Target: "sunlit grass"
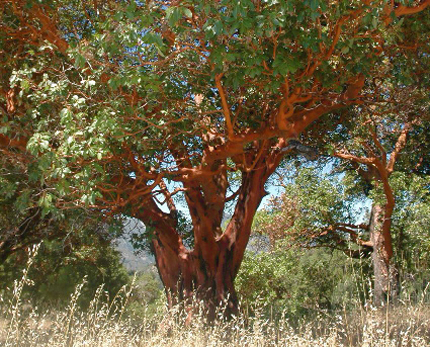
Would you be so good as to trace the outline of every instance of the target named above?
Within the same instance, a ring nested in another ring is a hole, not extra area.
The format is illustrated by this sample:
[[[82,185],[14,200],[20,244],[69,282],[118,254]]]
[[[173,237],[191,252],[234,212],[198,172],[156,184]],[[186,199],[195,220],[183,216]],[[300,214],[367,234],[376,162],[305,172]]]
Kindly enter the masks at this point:
[[[32,284],[28,276],[36,248],[31,253],[30,259],[20,281],[16,281],[10,300],[0,300],[0,346],[7,346],[119,346],[306,346],[430,346],[430,308],[423,300],[411,305],[406,302],[376,310],[371,304],[363,305],[357,302],[355,310],[345,309],[334,313],[322,312],[316,316],[298,321],[292,321],[285,317],[270,318],[262,312],[268,312],[267,307],[254,307],[252,316],[244,312],[239,316],[228,321],[222,320],[223,310],[219,309],[219,318],[209,324],[205,319],[201,305],[197,304],[191,324],[185,324],[185,315],[178,305],[172,310],[167,310],[161,304],[159,312],[147,314],[143,311],[136,316],[129,308],[129,302],[133,295],[133,285],[123,287],[113,299],[100,286],[87,310],[81,310],[77,304],[86,280],[84,278],[71,297],[68,307],[62,310],[46,312],[25,302],[22,298],[23,287]]]

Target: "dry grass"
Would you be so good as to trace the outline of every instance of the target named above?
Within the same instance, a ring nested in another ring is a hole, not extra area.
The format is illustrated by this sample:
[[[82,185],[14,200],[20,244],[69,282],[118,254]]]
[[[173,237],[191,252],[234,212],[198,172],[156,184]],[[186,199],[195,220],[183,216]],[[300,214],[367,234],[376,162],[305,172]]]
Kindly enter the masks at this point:
[[[257,308],[255,316],[249,317],[244,314],[227,322],[221,319],[208,324],[202,314],[196,313],[191,324],[186,327],[178,308],[170,311],[164,310],[149,319],[146,315],[139,319],[133,318],[127,314],[127,306],[132,293],[132,287],[125,287],[111,300],[100,286],[88,309],[83,311],[78,308],[77,302],[86,279],[76,289],[67,308],[59,312],[42,312],[36,308],[22,302],[21,297],[24,286],[32,284],[28,278],[28,270],[32,264],[31,256],[27,268],[24,272],[21,281],[16,281],[12,299],[8,302],[0,301],[0,311],[4,317],[0,319],[0,346],[95,346],[121,347],[127,346],[316,346],[430,346],[430,309],[423,302],[410,306],[404,303],[398,306],[377,310],[370,305],[358,306],[353,312],[345,310],[329,316],[323,314],[310,320],[301,322],[290,322],[286,317],[275,320],[267,319]],[[32,256],[38,251],[33,249]]]
[[[98,309],[93,308],[87,312],[60,312],[56,314],[44,315],[33,310],[27,315],[22,317],[11,327],[9,318],[1,321],[0,345],[7,346],[156,346],[305,346],[428,346],[430,341],[428,313],[424,313],[424,306],[421,310],[402,308],[390,316],[391,320],[387,326],[384,312],[376,311],[361,312],[353,317],[339,316],[333,320],[321,319],[301,324],[300,328],[293,328],[288,319],[275,322],[258,317],[246,321],[240,317],[227,322],[217,321],[209,326],[201,317],[197,317],[190,326],[185,326],[172,317],[172,313],[166,312],[165,317],[137,322],[126,319],[119,319],[118,314],[108,314],[109,307],[103,303]]]

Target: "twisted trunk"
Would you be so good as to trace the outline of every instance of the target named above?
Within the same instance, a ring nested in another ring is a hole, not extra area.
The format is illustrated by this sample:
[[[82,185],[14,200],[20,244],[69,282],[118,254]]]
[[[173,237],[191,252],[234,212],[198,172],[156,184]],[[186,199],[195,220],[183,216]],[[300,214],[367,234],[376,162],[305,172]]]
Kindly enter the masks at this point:
[[[190,251],[178,254],[174,254],[167,248],[162,245],[158,240],[154,240],[153,244],[156,260],[157,267],[165,289],[169,307],[171,307],[177,304],[183,304],[189,313],[188,319],[191,319],[194,304],[204,302],[204,308],[209,319],[214,320],[217,307],[224,305],[226,309],[225,314],[227,317],[238,313],[238,300],[234,286],[233,259],[234,247],[229,249],[228,244],[220,240],[214,250],[215,259],[215,263],[208,263],[201,257]],[[215,268],[215,271],[210,271],[211,268]],[[195,298],[197,303],[192,302]]]
[[[192,250],[186,248],[183,244],[176,225],[168,222],[167,214],[161,211],[150,199],[136,216],[146,224],[153,227],[154,233],[152,244],[158,270],[162,281],[164,285],[169,306],[182,303],[192,319],[194,299],[204,303],[208,319],[214,319],[217,307],[225,305],[225,316],[229,317],[238,313],[238,300],[234,286],[234,280],[239,270],[250,235],[253,217],[265,193],[264,184],[272,171],[265,166],[242,174],[242,182],[234,213],[224,232],[220,228],[222,217],[222,209],[218,210],[209,204],[216,200],[216,196],[209,196],[208,191],[204,194],[190,186],[186,196],[187,202],[192,219],[195,245]]]

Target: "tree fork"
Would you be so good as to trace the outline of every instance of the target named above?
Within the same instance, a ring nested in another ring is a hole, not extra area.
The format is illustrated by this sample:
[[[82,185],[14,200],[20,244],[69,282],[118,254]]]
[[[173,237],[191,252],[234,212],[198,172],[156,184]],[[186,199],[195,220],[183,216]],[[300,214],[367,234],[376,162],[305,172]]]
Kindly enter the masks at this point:
[[[216,217],[217,223],[213,224],[207,204],[199,189],[188,187],[187,194],[187,201],[193,221],[194,233],[196,242],[193,250],[188,250],[182,245],[182,241],[177,233],[170,229],[170,224],[159,221],[153,225],[156,230],[152,245],[161,279],[165,287],[169,306],[177,304],[184,304],[185,308],[189,313],[189,320],[192,314],[193,297],[204,302],[208,319],[214,319],[217,307],[225,305],[225,314],[227,318],[238,313],[238,300],[234,285],[234,280],[239,270],[250,235],[253,218],[263,196],[267,194],[264,189],[264,184],[272,172],[262,158],[258,158],[256,168],[249,172],[242,172],[242,182],[234,214],[224,233],[218,237],[216,229],[220,229],[221,220]],[[139,216],[141,220],[148,223],[148,216],[159,216],[159,213],[145,211]],[[270,157],[271,148],[265,143],[266,158]],[[146,207],[158,208],[149,202]],[[280,160],[279,156],[274,156],[272,160]],[[171,247],[179,243],[179,247]],[[226,187],[220,186],[221,191]],[[166,235],[170,235],[167,240]]]

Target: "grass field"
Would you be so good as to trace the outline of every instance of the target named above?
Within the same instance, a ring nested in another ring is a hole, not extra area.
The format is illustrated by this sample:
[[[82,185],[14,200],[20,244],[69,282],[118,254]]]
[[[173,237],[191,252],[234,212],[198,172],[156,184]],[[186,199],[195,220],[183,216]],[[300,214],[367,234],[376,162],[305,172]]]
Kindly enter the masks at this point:
[[[103,346],[117,347],[132,346],[326,346],[430,346],[430,307],[426,298],[427,287],[419,300],[400,300],[396,304],[377,309],[370,303],[362,304],[358,299],[355,307],[336,311],[319,311],[314,316],[296,320],[288,319],[287,316],[273,318],[270,314],[270,306],[254,307],[251,311],[243,309],[241,315],[228,321],[221,319],[208,323],[200,312],[203,305],[196,305],[191,323],[185,326],[185,318],[179,306],[167,311],[161,302],[155,310],[145,312],[145,305],[141,305],[138,312],[132,304],[134,284],[122,288],[114,298],[109,298],[101,285],[87,309],[82,310],[78,304],[80,294],[85,283],[85,278],[71,297],[67,307],[60,310],[51,310],[39,308],[25,299],[23,293],[26,286],[32,286],[28,274],[34,257],[30,256],[27,266],[20,281],[16,281],[13,288],[4,297],[0,296],[0,346],[38,346],[42,347]],[[222,318],[222,308],[218,315]]]
[[[110,346],[114,347],[131,346],[316,346],[430,346],[430,307],[423,304],[412,306],[404,304],[377,310],[370,305],[359,307],[353,311],[344,311],[329,315],[321,313],[315,317],[299,321],[291,321],[286,318],[274,319],[267,318],[256,309],[252,316],[242,315],[229,321],[218,320],[209,324],[204,319],[202,315],[196,313],[191,324],[185,326],[183,317],[176,310],[168,311],[161,307],[159,312],[148,317],[144,314],[137,317],[129,314],[127,310],[128,300],[133,293],[126,288],[111,301],[106,298],[101,287],[97,293],[89,308],[84,311],[78,309],[77,300],[81,288],[78,287],[67,308],[60,311],[43,311],[20,301],[17,295],[9,304],[2,301],[0,327],[0,346]],[[15,292],[19,296],[19,288],[15,288]]]

